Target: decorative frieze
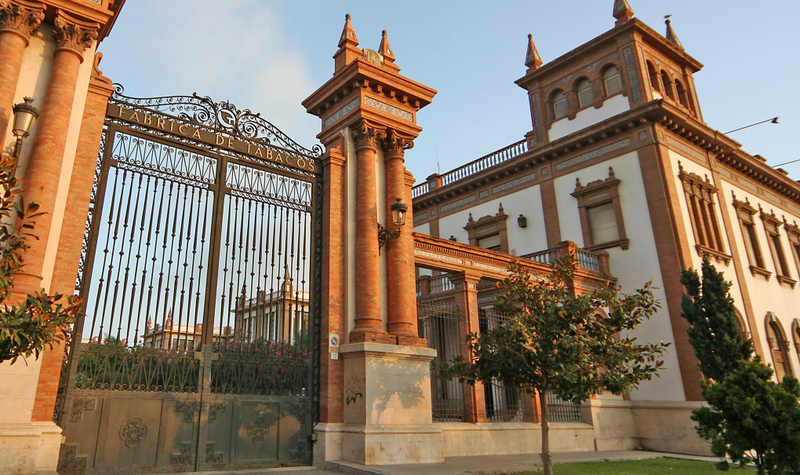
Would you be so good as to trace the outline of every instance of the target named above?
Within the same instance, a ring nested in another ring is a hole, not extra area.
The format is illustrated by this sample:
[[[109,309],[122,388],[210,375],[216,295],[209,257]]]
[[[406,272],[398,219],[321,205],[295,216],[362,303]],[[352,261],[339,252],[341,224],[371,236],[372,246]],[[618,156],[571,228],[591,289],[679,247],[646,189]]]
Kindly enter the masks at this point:
[[[441,208],[441,212],[445,212],[450,210],[467,204],[477,200],[477,196],[474,194],[469,196],[453,202],[447,204],[440,207]]]
[[[359,103],[359,99],[357,98],[351,101],[338,110],[333,114],[324,120],[323,128],[326,128],[338,120],[346,114],[357,107]]]
[[[370,97],[365,97],[364,100],[365,105],[399,117],[402,119],[413,122],[413,115],[406,111],[402,110],[390,105],[376,100]]]
[[[628,138],[619,141],[580,155],[555,165],[555,169],[558,171],[574,166],[592,159],[606,154],[626,147],[630,145],[632,141]]]
[[[536,173],[532,173],[522,176],[510,181],[492,188],[492,193],[497,193],[531,181],[536,179]]]
[[[635,61],[630,47],[626,47],[623,51],[629,81],[633,102],[637,102],[642,99],[642,95],[636,71]]]

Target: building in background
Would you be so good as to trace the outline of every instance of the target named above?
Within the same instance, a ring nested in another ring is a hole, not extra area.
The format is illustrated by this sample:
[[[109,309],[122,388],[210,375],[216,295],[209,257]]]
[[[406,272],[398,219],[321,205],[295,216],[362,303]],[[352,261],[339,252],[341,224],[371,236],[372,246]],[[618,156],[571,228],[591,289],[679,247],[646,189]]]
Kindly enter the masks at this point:
[[[703,65],[686,52],[667,19],[666,35],[661,35],[634,17],[628,1],[617,0],[614,5],[615,28],[545,64],[530,37],[526,56],[527,74],[515,82],[528,92],[533,127],[523,140],[445,174],[436,174],[414,188],[414,231],[522,256],[557,247],[562,241],[572,241],[585,250],[608,252],[610,271],[624,291],[632,291],[651,279],[662,308],[655,317],[634,331],[639,340],[672,343],[659,378],[643,384],[624,401],[603,396],[589,403],[593,407],[611,404],[630,407],[635,434],[642,448],[691,453],[706,448],[697,441],[689,413],[701,404],[700,371],[687,335],[687,322],[682,318],[680,272],[683,267],[698,268],[706,254],[729,281],[744,333],[752,337],[757,351],[776,371],[776,378],[796,373],[800,361],[800,319],[795,306],[800,290],[796,285],[800,269],[800,186],[783,170],[770,167],[761,156],[747,154],[736,141],[704,122],[693,76]],[[491,300],[480,303],[490,309]]]

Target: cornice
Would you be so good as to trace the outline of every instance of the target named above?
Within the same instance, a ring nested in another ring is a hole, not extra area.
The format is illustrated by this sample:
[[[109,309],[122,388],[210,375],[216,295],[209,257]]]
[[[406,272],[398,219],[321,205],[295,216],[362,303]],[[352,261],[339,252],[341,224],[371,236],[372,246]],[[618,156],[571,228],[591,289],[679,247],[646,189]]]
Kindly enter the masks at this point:
[[[645,43],[655,48],[679,64],[687,66],[693,73],[702,69],[703,64],[678,48],[661,35],[640,20],[634,18],[620,26],[612,29],[563,55],[543,65],[537,69],[531,70],[523,77],[514,82],[524,89],[531,83],[554,74],[571,62],[581,60],[595,51],[611,44],[615,44],[619,37],[630,36],[633,41],[637,41],[636,34],[640,35]]]
[[[662,99],[649,102],[635,109],[623,113],[555,141],[546,143],[501,164],[485,170],[470,177],[430,191],[414,199],[414,210],[420,210],[431,205],[468,192],[484,184],[502,180],[525,169],[576,151],[598,146],[643,125],[656,124],[703,150],[719,164],[729,167],[800,205],[800,183],[790,179],[785,173],[766,164],[765,159],[750,155],[741,149],[741,144],[712,128]]]

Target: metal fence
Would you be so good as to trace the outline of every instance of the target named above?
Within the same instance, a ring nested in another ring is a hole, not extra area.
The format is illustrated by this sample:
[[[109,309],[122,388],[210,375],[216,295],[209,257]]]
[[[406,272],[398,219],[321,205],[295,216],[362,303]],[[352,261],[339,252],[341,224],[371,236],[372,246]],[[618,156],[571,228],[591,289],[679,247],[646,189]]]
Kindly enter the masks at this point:
[[[437,357],[431,362],[432,403],[433,421],[438,422],[454,421],[459,422],[464,421],[465,409],[465,403],[462,384],[455,380],[448,380],[439,376],[438,369],[441,365],[445,365],[451,358],[462,354],[462,336],[463,317],[456,303],[452,300],[418,302],[418,322],[420,337],[427,339],[430,347],[437,350]]]
[[[550,422],[582,422],[580,410],[580,406],[570,401],[566,401],[559,398],[551,391],[547,391],[545,392],[548,411],[548,418]]]

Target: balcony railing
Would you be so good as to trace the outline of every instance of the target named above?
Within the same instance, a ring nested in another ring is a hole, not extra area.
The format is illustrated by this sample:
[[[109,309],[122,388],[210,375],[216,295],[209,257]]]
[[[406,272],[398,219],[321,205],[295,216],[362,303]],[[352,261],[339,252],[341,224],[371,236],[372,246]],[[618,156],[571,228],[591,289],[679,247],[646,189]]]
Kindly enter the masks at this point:
[[[528,143],[525,139],[487,155],[448,172],[440,177],[440,183],[429,181],[416,186],[412,190],[412,198],[416,198],[434,189],[438,186],[445,186],[473,175],[477,173],[514,158],[528,151]]]
[[[601,266],[600,257],[594,252],[581,249],[575,249],[576,265],[581,268],[596,272],[601,272]],[[561,255],[558,248],[553,248],[521,256],[528,259],[551,266]]]

